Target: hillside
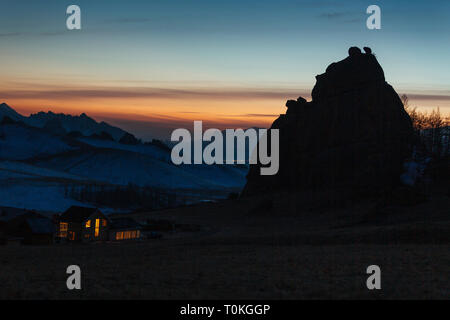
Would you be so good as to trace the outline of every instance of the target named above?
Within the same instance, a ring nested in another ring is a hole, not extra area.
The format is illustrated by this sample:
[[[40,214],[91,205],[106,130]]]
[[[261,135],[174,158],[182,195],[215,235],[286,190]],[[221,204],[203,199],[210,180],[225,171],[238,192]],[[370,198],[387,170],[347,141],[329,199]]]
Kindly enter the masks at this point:
[[[131,185],[138,186],[139,190],[154,189],[159,192],[182,196],[183,201],[223,198],[231,192],[239,191],[245,183],[247,166],[210,166],[204,165],[188,166],[184,165],[176,166],[170,162],[170,149],[151,143],[139,143],[128,144],[107,138],[104,129],[111,127],[103,123],[97,124],[85,115],[78,117],[58,115],[52,113],[33,115],[28,118],[22,116],[6,105],[1,105],[0,110],[0,172],[0,205],[48,211],[61,211],[74,204],[81,204],[78,199],[71,198],[69,194],[71,190],[85,189],[96,193],[95,188],[126,188]],[[58,132],[59,125],[44,126],[36,119],[58,120],[63,127],[65,122],[71,130],[76,129],[88,134],[102,129],[103,135],[69,134]],[[130,204],[130,210],[139,206]],[[121,131],[114,129],[111,135]],[[108,212],[114,208],[103,208]],[[85,205],[97,205],[94,203],[85,203]]]

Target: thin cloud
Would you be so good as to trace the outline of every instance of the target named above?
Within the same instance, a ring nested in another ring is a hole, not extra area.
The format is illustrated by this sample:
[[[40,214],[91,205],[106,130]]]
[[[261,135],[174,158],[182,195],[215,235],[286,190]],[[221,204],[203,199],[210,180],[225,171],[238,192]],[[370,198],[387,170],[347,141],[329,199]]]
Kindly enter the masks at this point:
[[[327,12],[319,15],[318,18],[323,19],[330,20],[334,20],[338,21],[342,23],[350,23],[361,22],[361,15],[354,12]]]
[[[244,114],[241,116],[250,117],[268,117],[273,118],[271,117],[276,117],[279,115],[277,114],[256,114],[252,113],[254,114]]]
[[[66,30],[60,30],[62,31],[45,32],[47,31],[39,32],[25,32],[5,33],[0,33],[0,38],[6,38],[11,37],[9,38],[27,36],[25,37],[34,36],[38,36],[49,37],[66,35],[75,33],[72,31],[73,32]],[[88,33],[86,32],[88,31],[83,31],[84,34]]]
[[[0,37],[15,37],[24,35],[24,33],[14,32],[16,33],[0,33]]]
[[[324,13],[318,16],[321,18],[332,19],[336,19],[340,18],[349,14],[348,12],[335,12],[331,13]]]
[[[141,86],[127,87],[108,86],[102,87],[76,87],[41,85],[25,84],[15,83],[16,89],[12,90],[0,89],[0,96],[4,99],[103,99],[126,99],[130,98],[141,99],[182,99],[186,100],[193,99],[200,99],[245,100],[272,99],[277,100],[292,99],[301,96],[309,98],[311,93],[308,89],[282,88],[265,87],[267,88],[244,87],[236,88],[231,87],[213,88],[205,88],[201,87],[185,89],[175,88],[145,87]],[[450,92],[445,91],[439,94],[433,93],[411,93],[407,95],[412,100],[425,101],[425,100],[446,101],[450,101]],[[251,116],[269,117],[274,115],[252,114]],[[33,90],[29,89],[24,88],[33,88]]]
[[[450,95],[445,95],[427,94],[407,94],[408,98],[411,100],[421,100],[419,101],[426,100],[445,101],[450,101]]]
[[[299,95],[308,96],[309,94],[304,91],[291,89],[276,89],[272,88],[262,89],[246,88],[232,89],[179,89],[163,88],[141,87],[129,87],[125,88],[109,87],[104,87],[100,88],[82,88],[66,89],[40,90],[22,90],[0,91],[0,95],[6,99],[94,99],[117,98],[147,98],[170,99],[237,99],[241,100],[262,99],[282,99],[290,97],[296,97]]]
[[[154,21],[154,20],[149,18],[133,17],[135,18],[132,17],[128,18],[124,18],[110,19],[103,21],[107,24],[128,24],[141,23],[145,23]]]

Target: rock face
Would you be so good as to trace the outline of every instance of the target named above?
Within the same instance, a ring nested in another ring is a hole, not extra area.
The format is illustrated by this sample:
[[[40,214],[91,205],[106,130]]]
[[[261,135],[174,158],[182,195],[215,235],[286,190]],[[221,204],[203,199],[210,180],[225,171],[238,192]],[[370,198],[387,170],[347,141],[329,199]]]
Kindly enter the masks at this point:
[[[280,129],[280,168],[278,174],[273,176],[260,176],[260,165],[251,165],[243,195],[259,194],[276,190],[339,190],[343,189],[359,193],[370,193],[399,183],[405,158],[410,156],[413,133],[411,119],[405,111],[402,102],[393,88],[385,81],[384,72],[369,48],[365,48],[365,54],[359,48],[351,47],[347,58],[328,67],[325,73],[316,77],[317,82],[312,92],[312,102],[307,102],[301,97],[296,101],[290,99],[287,103],[288,111],[273,123],[271,129]]]

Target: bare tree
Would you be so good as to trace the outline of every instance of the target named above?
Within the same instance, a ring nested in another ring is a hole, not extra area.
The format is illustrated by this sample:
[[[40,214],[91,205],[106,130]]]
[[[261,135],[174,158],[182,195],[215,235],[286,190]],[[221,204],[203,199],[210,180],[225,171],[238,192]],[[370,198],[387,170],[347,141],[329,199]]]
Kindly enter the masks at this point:
[[[418,111],[416,107],[411,107],[407,95],[403,94],[401,98],[405,110],[409,115],[412,121],[413,127],[423,143],[430,153],[439,158],[448,155],[449,151],[449,133],[450,117],[443,117],[438,106],[438,109],[433,109],[430,113]]]

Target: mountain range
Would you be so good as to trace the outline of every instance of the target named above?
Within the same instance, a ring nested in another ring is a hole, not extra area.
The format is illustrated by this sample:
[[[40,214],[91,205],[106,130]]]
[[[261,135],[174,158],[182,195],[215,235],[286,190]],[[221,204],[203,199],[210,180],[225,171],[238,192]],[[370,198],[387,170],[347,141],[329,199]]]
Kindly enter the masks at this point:
[[[105,122],[98,122],[88,116],[84,113],[78,116],[67,115],[61,113],[57,114],[50,111],[48,112],[39,112],[28,117],[21,115],[5,103],[1,103],[0,106],[0,123],[6,117],[18,122],[22,122],[30,126],[38,128],[49,128],[53,129],[57,128],[61,130],[54,132],[59,134],[80,133],[86,136],[90,136],[95,134],[100,135],[106,133],[111,136],[114,140],[119,141],[127,132],[119,128],[110,125]]]
[[[6,104],[0,104],[0,206],[5,206],[56,212],[64,210],[71,205],[96,205],[72,198],[67,191],[76,188],[90,188],[96,186],[111,188],[122,188],[133,185],[139,188],[161,190],[187,198],[200,200],[226,196],[231,192],[238,191],[244,186],[248,167],[244,165],[174,165],[171,161],[170,148],[157,141],[143,143],[137,140],[132,134],[103,122],[99,123],[84,114],[77,116],[42,112],[26,117],[21,115]],[[107,211],[115,208],[103,208]]]

